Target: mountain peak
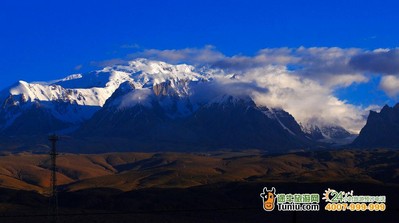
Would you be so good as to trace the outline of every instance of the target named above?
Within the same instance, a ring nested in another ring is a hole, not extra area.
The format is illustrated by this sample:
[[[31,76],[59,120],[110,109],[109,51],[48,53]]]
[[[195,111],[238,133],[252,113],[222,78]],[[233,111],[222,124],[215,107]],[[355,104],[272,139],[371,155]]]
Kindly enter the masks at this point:
[[[397,137],[399,134],[399,107],[397,103],[393,108],[387,105],[385,105],[379,113],[371,111],[366,124],[362,129],[359,135],[353,143],[354,146],[361,147],[367,147],[369,148],[380,147],[399,148],[399,138]]]
[[[381,110],[381,112],[384,112],[388,110],[392,109],[389,105],[385,104]]]
[[[170,81],[175,82],[181,80],[185,80],[196,81],[204,79],[208,79],[209,74],[205,73],[200,73],[196,71],[195,67],[190,65],[184,64],[174,65],[170,64],[160,61],[151,60],[140,58],[129,62],[129,67],[123,67],[119,66],[118,68],[128,69],[134,73],[133,77],[136,81],[140,81],[144,85],[155,85],[163,83],[169,80]]]

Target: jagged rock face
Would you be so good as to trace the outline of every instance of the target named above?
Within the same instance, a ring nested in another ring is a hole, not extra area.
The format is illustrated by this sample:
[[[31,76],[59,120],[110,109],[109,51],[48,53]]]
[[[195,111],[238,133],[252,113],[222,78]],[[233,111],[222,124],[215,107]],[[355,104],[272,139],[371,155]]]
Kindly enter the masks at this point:
[[[188,90],[190,81],[186,80],[181,80],[177,82],[168,80],[167,81],[153,85],[153,91],[156,96],[187,96],[188,92],[186,91]]]
[[[311,139],[316,140],[320,140],[326,138],[324,137],[322,132],[318,126],[312,125],[314,126],[310,126],[305,130],[307,137],[309,137]]]
[[[213,103],[199,109],[187,123],[189,126],[193,126],[200,135],[205,135],[202,140],[208,144],[213,143],[220,147],[233,148],[252,148],[278,151],[292,149],[307,148],[311,146],[311,142],[305,138],[303,133],[300,129],[294,118],[286,112],[280,110],[276,112],[274,119],[264,114],[265,108],[258,108],[253,101],[247,98],[244,99],[227,96],[228,99],[221,103]]]
[[[367,122],[363,129],[361,131],[359,135],[355,140],[352,145],[357,147],[370,148],[384,147],[395,148],[399,148],[399,104],[396,104],[394,107],[384,106],[382,110],[378,113],[371,110]]]
[[[268,109],[270,110],[274,113],[277,120],[281,125],[293,135],[296,135],[301,137],[305,137],[305,135],[300,126],[296,121],[294,117],[290,114],[282,109]]]

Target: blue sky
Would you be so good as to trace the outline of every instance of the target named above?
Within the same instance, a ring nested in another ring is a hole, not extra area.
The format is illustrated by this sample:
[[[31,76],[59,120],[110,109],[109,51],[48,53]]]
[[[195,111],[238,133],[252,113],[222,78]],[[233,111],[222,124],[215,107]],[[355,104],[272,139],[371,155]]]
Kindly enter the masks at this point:
[[[370,51],[380,48],[395,49],[399,44],[399,17],[397,1],[311,1],[290,0],[272,1],[240,1],[236,0],[224,1],[180,1],[176,0],[166,1],[145,0],[127,1],[26,1],[2,0],[0,4],[0,60],[1,90],[20,79],[29,81],[57,79],[72,73],[89,71],[98,68],[99,62],[116,58],[126,58],[132,54],[150,49],[164,50],[169,49],[201,49],[208,45],[214,46],[214,50],[228,57],[236,55],[251,57],[257,55],[259,50],[267,48],[329,47],[354,48]],[[372,104],[394,103],[396,99],[394,92],[389,96],[380,89],[378,70],[370,69],[378,76],[369,76],[370,81],[352,84],[348,87],[334,89],[335,95],[354,104],[366,106]]]

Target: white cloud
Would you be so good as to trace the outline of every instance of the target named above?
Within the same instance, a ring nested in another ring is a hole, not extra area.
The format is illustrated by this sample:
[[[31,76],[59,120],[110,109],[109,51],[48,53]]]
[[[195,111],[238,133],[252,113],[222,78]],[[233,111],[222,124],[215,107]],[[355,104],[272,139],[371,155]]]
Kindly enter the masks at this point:
[[[208,45],[203,48],[188,48],[176,50],[175,49],[169,50],[148,49],[141,52],[129,55],[132,57],[143,57],[151,59],[155,59],[172,63],[183,63],[181,62],[197,64],[213,63],[226,57],[223,54],[215,50],[214,46]]]
[[[385,75],[387,76],[383,76],[380,83],[380,87],[385,93],[391,97],[395,97],[399,95],[399,77],[398,77],[394,75]]]
[[[366,112],[372,111],[379,112],[381,112],[379,111],[383,108],[382,107],[381,105],[377,105],[374,104],[370,105],[364,109]]]
[[[338,75],[326,76],[323,82],[324,85],[331,88],[348,87],[352,84],[355,83],[365,83],[369,81],[369,78],[364,75],[360,74],[341,74],[343,75]]]
[[[176,50],[165,50],[151,49],[129,55],[134,58],[142,57],[164,61],[171,63],[184,63],[208,65],[234,72],[240,73],[254,68],[263,67],[270,65],[278,65],[296,67],[295,70],[299,75],[318,81],[319,83],[328,87],[345,87],[355,83],[362,83],[368,80],[366,76],[349,65],[350,59],[362,50],[354,48],[345,49],[334,47],[329,48],[325,47],[317,47],[307,48],[303,47],[295,48],[270,48],[259,50],[257,54],[253,56],[236,55],[229,57],[216,50],[214,46],[206,46],[203,48],[188,48]]]
[[[365,51],[353,56],[349,63],[352,67],[360,71],[369,72],[385,75],[399,74],[399,47],[394,49],[377,49],[373,51]]]
[[[272,107],[277,107],[282,108],[292,114],[299,122],[306,123],[313,122],[320,125],[332,124],[339,125],[354,133],[358,133],[365,123],[365,117],[366,113],[364,109],[352,105],[333,96],[332,90],[323,86],[317,82],[306,78],[301,77],[292,72],[287,71],[283,66],[269,66],[262,68],[257,68],[249,71],[244,74],[240,81],[255,83],[260,87],[269,90],[263,92],[257,91],[253,91],[253,96],[257,104]]]

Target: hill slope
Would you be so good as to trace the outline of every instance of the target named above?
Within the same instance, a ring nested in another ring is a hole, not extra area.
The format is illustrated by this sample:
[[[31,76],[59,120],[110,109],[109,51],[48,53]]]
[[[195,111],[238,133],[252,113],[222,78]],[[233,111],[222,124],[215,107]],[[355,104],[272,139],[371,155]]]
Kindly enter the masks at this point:
[[[299,182],[303,183],[328,182],[360,182],[392,184],[399,185],[399,152],[391,150],[341,150],[339,151],[324,151],[286,154],[282,155],[264,155],[258,151],[198,153],[193,154],[183,153],[115,153],[86,155],[68,154],[61,154],[57,160],[58,166],[58,180],[62,190],[72,191],[95,188],[108,188],[126,191],[148,188],[186,188],[196,186],[230,182]],[[33,190],[45,193],[49,184],[50,175],[48,155],[19,154],[0,156],[0,186],[13,189]]]

